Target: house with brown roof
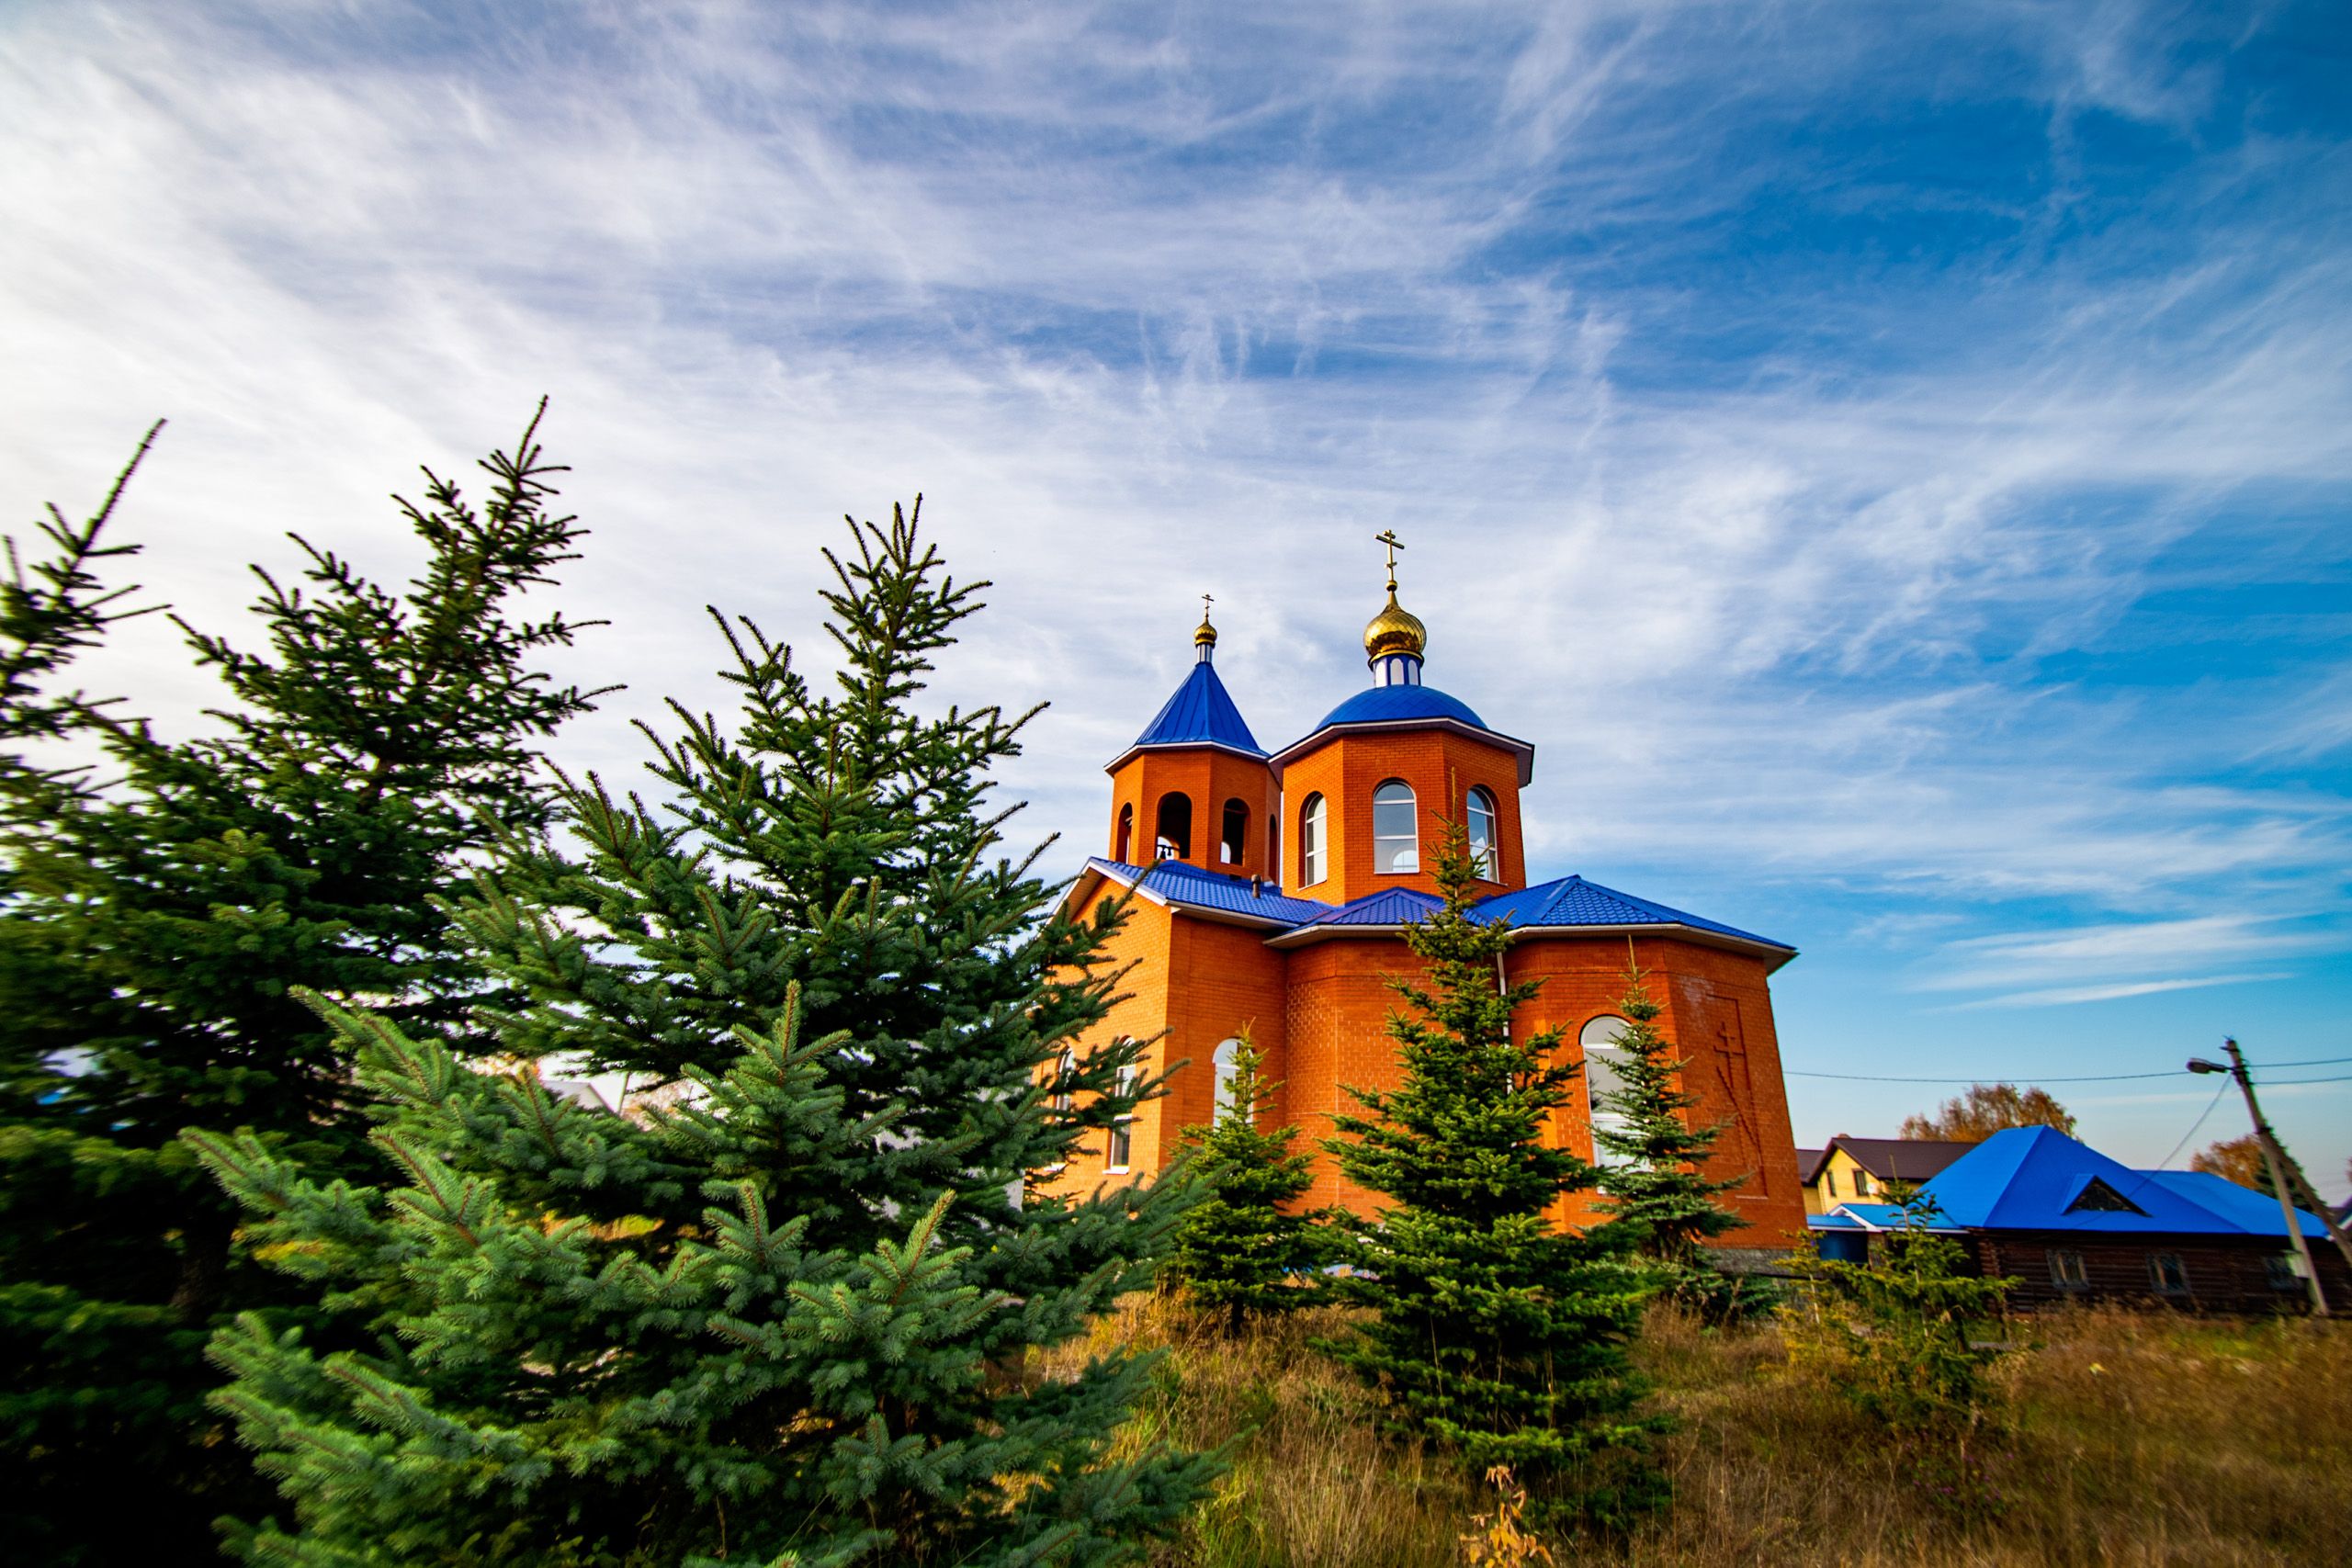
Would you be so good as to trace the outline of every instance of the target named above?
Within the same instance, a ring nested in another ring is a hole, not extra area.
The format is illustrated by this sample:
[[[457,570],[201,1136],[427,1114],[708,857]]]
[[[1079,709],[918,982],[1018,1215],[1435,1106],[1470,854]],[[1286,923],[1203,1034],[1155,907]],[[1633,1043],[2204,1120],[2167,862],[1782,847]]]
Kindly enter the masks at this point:
[[[1826,1215],[1846,1201],[1868,1201],[1884,1198],[1890,1182],[1917,1184],[1929,1180],[1976,1145],[1972,1142],[1864,1138],[1838,1134],[1825,1148],[1797,1150],[1797,1161],[1805,1212],[1809,1215]]]

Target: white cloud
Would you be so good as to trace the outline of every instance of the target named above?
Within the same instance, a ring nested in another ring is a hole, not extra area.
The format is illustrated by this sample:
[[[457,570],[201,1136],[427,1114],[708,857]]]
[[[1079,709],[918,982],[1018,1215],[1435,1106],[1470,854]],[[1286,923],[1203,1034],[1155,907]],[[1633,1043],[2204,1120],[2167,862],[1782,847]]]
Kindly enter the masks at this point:
[[[2089,640],[2143,595],[2153,561],[2248,493],[2341,494],[2352,478],[2344,253],[2273,226],[2216,224],[2176,259],[2119,268],[2130,225],[2065,253],[1956,263],[1933,282],[1749,299],[1690,285],[1689,235],[1724,222],[1770,178],[1738,145],[1829,92],[1918,90],[1877,57],[1884,34],[1786,27],[1764,6],[1380,7],[1353,28],[1216,9],[1145,27],[1086,9],[701,6],[583,9],[560,34],[523,22],[424,51],[425,12],[130,6],[31,9],[8,26],[0,60],[0,459],[17,502],[94,497],[151,412],[175,422],[125,517],[182,607],[223,621],[290,521],[388,567],[403,558],[380,491],[503,437],[551,389],[550,446],[579,467],[569,497],[597,531],[565,597],[617,622],[580,654],[581,678],[634,687],[567,744],[612,772],[639,754],[624,723],[669,694],[716,703],[706,599],[808,637],[816,543],[919,488],[956,566],[1000,581],[948,693],[1057,703],[1008,782],[1084,847],[1099,833],[1100,768],[1182,675],[1194,593],[1218,592],[1227,680],[1270,745],[1296,733],[1362,678],[1351,643],[1375,588],[1372,531],[1405,531],[1410,598],[1434,628],[1432,677],[1542,749],[1529,817],[1543,870],[1669,863],[1766,883],[1837,882],[1968,908],[2039,897],[2169,927],[2221,882],[2232,932],[2326,907],[2349,847],[2341,801],[2179,784],[2262,752],[2226,695],[2180,720],[2152,697],[2033,678],[2018,662]],[[2109,6],[2065,25],[1997,6],[1952,12],[1918,54],[1982,36],[2035,62],[2030,83],[1953,86],[2041,96],[2056,124],[2091,105],[2165,126],[2208,112],[2212,84],[2167,71],[2144,16]],[[1954,948],[1935,988],[2023,987],[2022,995],[2219,977],[2150,975],[2133,964],[2240,965],[2257,946],[2079,953],[2087,975],[1996,936]],[[1783,331],[1790,312],[1816,318],[1822,341],[1677,379],[1658,364],[1692,333]],[[111,671],[183,719],[203,696],[142,627]],[[2329,685],[2274,744],[2301,758],[2341,741]],[[1542,211],[1576,246],[1547,269],[1495,260]],[[2249,560],[2307,562],[2312,547],[2234,522]],[[2217,186],[2244,186],[2252,152],[2205,161]]]
[[[2057,987],[2012,993],[1960,1005],[1964,1010],[2078,1005],[2233,984],[2284,981],[2294,977],[2290,972],[2222,975],[2193,978]]]

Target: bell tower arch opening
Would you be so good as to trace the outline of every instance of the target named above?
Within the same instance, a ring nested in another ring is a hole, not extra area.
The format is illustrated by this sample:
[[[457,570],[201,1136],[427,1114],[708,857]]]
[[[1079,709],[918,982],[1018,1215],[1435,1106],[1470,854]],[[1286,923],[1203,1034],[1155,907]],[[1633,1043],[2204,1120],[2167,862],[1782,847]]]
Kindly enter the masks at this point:
[[[1193,829],[1193,807],[1189,796],[1182,791],[1170,791],[1159,796],[1155,814],[1155,855],[1160,859],[1186,860],[1190,858]]]

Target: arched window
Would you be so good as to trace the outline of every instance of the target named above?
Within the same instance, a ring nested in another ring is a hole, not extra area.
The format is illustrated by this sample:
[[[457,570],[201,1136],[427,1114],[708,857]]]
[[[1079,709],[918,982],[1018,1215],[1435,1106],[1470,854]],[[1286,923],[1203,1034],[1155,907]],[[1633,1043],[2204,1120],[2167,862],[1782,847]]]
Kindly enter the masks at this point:
[[[1605,1014],[1589,1021],[1579,1033],[1589,1124],[1596,1134],[1592,1160],[1596,1166],[1606,1168],[1630,1164],[1626,1156],[1609,1150],[1601,1145],[1599,1134],[1604,1132],[1623,1132],[1628,1124],[1624,1115],[1603,1105],[1602,1097],[1622,1091],[1623,1081],[1616,1064],[1622,1054],[1616,1042],[1632,1026],[1622,1017]]]
[[[1411,874],[1419,871],[1419,837],[1417,807],[1413,790],[1402,782],[1392,780],[1374,789],[1373,812],[1374,871],[1378,874]]]
[[[1066,1046],[1058,1055],[1052,1082],[1050,1104],[1055,1111],[1067,1112],[1073,1108],[1074,1095],[1070,1086],[1076,1071],[1075,1053]]]
[[[1129,803],[1121,807],[1116,826],[1114,859],[1123,863],[1132,863],[1135,810],[1133,804]]]
[[[1301,885],[1311,886],[1325,880],[1328,869],[1328,848],[1326,840],[1326,800],[1319,793],[1308,796],[1300,812],[1299,849],[1301,859]]]
[[[1192,827],[1192,807],[1188,796],[1181,792],[1170,792],[1160,797],[1156,813],[1156,853],[1159,858],[1189,859]]]
[[[1222,813],[1220,851],[1223,863],[1238,865],[1244,858],[1247,833],[1250,814],[1246,804],[1238,798],[1230,798],[1225,804]]]
[[[1468,792],[1466,811],[1468,848],[1476,874],[1483,879],[1499,881],[1498,818],[1494,798],[1486,789],[1475,787]]]
[[[1269,874],[1278,881],[1282,874],[1280,826],[1279,812],[1270,815],[1265,863],[1269,870]]]
[[[1228,1103],[1229,1094],[1238,1067],[1237,1055],[1240,1042],[1238,1037],[1226,1039],[1216,1046],[1213,1055],[1214,1090],[1212,1121],[1222,1121],[1235,1108]]]
[[[1133,1125],[1135,1119],[1132,1099],[1136,1092],[1138,1071],[1136,1065],[1130,1064],[1117,1069],[1115,1095],[1129,1101],[1129,1109],[1115,1114],[1106,1133],[1105,1167],[1107,1171],[1123,1172],[1131,1168],[1133,1155]]]

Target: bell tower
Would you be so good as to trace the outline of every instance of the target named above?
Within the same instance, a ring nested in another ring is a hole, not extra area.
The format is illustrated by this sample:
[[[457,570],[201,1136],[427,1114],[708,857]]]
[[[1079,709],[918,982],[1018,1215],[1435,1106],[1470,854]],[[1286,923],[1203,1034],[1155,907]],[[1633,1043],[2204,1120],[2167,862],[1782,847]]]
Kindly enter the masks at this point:
[[[1273,880],[1277,874],[1270,839],[1276,831],[1277,795],[1272,769],[1216,671],[1213,659],[1219,636],[1209,616],[1210,596],[1204,595],[1204,618],[1193,636],[1196,660],[1188,676],[1135,742],[1106,767],[1114,784],[1108,854],[1113,861],[1144,867],[1161,861],[1181,863],[1211,873]]]

